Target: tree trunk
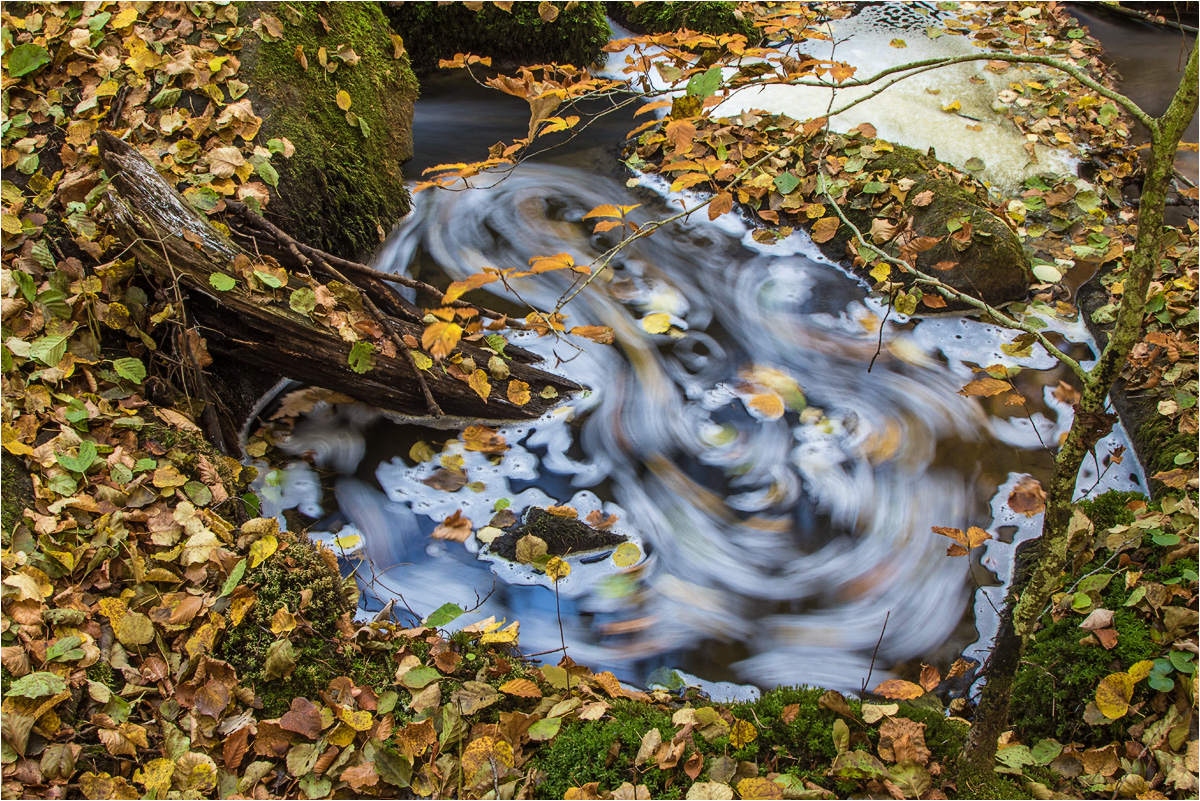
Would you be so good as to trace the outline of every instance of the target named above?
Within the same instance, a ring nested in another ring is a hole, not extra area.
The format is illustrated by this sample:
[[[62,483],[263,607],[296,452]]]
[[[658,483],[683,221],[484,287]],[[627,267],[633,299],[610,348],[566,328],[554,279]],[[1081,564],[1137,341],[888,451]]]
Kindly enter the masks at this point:
[[[1197,111],[1197,49],[1194,45],[1172,104],[1151,130],[1152,150],[1140,200],[1137,235],[1118,316],[1108,342],[1088,376],[1067,438],[1056,456],[1054,476],[1047,494],[1042,534],[1031,556],[1029,571],[1019,571],[1010,587],[996,640],[986,668],[986,681],[964,753],[964,770],[977,775],[992,772],[998,739],[1008,724],[1012,685],[1026,645],[1059,582],[1069,554],[1067,548],[1075,487],[1081,465],[1096,439],[1097,415],[1103,414],[1110,390],[1142,328],[1149,285],[1163,249],[1163,215],[1177,148],[1185,128]]]
[[[530,366],[538,357],[513,345],[506,348],[510,378],[529,384],[530,398],[523,406],[509,401],[503,388],[507,382],[495,380],[486,401],[462,379],[456,379],[437,366],[418,372],[401,341],[421,340],[423,314],[387,286],[383,275],[292,241],[285,245],[264,233],[269,224],[249,214],[258,229],[239,224],[233,231],[254,247],[248,251],[217,230],[160,176],[133,147],[103,132],[98,136],[101,156],[112,183],[104,199],[117,234],[143,266],[186,293],[187,324],[200,329],[213,355],[227,356],[260,371],[325,387],[388,411],[414,417],[443,417],[440,426],[535,419],[557,403],[557,398],[581,388],[578,384]],[[375,349],[375,367],[364,373],[355,372],[348,361],[352,345],[330,327],[322,326],[289,306],[287,286],[279,289],[273,302],[265,302],[262,290],[252,294],[241,279],[229,291],[216,291],[209,279],[218,273],[235,277],[234,261],[243,256],[259,263],[262,254],[277,255],[293,274],[308,269],[319,281],[349,283],[386,333],[400,342],[392,358]],[[464,338],[455,350],[484,368],[492,354]],[[241,420],[224,420],[222,427],[226,436],[240,427]],[[540,394],[547,386],[555,391],[547,398]],[[202,399],[219,405],[220,398]]]

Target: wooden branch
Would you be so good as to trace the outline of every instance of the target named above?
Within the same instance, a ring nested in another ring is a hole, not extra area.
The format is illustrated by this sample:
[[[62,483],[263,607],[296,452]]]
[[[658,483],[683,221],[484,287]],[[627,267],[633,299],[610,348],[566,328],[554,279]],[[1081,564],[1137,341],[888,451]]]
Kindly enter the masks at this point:
[[[189,290],[189,309],[192,319],[203,328],[211,352],[247,363],[257,369],[322,386],[395,413],[422,418],[441,410],[453,425],[459,420],[495,423],[537,418],[558,401],[538,394],[548,386],[561,396],[582,388],[576,383],[528,365],[536,356],[508,346],[510,378],[530,384],[531,399],[521,407],[508,401],[502,381],[493,381],[493,389],[486,401],[466,384],[436,365],[428,371],[418,370],[404,341],[408,336],[420,341],[424,328],[421,321],[386,313],[383,308],[397,308],[395,292],[373,280],[355,284],[340,268],[345,263],[290,240],[264,242],[268,250],[288,252],[290,258],[358,290],[364,305],[399,351],[394,357],[375,352],[375,368],[363,374],[355,373],[348,361],[351,345],[336,332],[291,309],[284,288],[270,301],[262,291],[251,293],[242,280],[229,291],[215,291],[209,280],[215,273],[235,276],[232,263],[240,256],[260,260],[214,228],[129,145],[104,132],[97,135],[101,158],[112,180],[104,200],[116,233],[146,268],[168,281],[175,278]],[[484,366],[492,354],[464,338],[456,350]],[[257,241],[265,236],[276,238],[261,226],[246,225],[237,232]]]

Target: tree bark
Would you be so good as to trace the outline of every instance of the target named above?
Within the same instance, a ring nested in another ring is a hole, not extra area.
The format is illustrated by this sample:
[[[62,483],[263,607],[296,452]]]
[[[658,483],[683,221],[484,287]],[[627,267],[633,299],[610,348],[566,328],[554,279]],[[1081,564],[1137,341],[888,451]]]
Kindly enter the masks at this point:
[[[1196,113],[1198,94],[1198,48],[1194,45],[1180,84],[1169,108],[1150,128],[1152,148],[1140,202],[1137,234],[1115,326],[1096,364],[1088,373],[1068,436],[1056,456],[1054,476],[1047,493],[1042,534],[1031,556],[1030,569],[1014,576],[995,643],[985,671],[986,681],[964,753],[964,770],[977,775],[992,772],[998,740],[1008,723],[1012,686],[1024,650],[1054,592],[1067,562],[1069,531],[1075,487],[1081,465],[1095,441],[1096,416],[1104,412],[1108,394],[1142,329],[1149,285],[1163,249],[1163,217],[1177,147],[1188,123]]]
[[[420,341],[424,328],[421,312],[388,287],[384,279],[397,280],[289,240],[269,236],[269,224],[257,217],[254,226],[227,219],[233,232],[253,247],[253,253],[216,229],[175,191],[133,147],[103,132],[98,136],[101,158],[112,181],[104,200],[118,237],[154,275],[185,292],[189,321],[200,329],[212,354],[232,358],[254,369],[328,388],[387,411],[414,417],[444,417],[441,426],[534,419],[553,407],[559,398],[581,388],[578,384],[531,366],[539,357],[512,345],[505,348],[511,378],[528,383],[532,397],[522,406],[506,398],[506,381],[494,380],[486,401],[463,381],[445,373],[439,365],[419,372],[402,341],[410,337]],[[277,291],[275,300],[264,302],[263,292],[251,293],[242,280],[230,291],[215,291],[209,280],[215,274],[235,275],[232,264],[240,255],[261,262],[261,254],[276,255],[294,274],[307,270],[320,281],[348,283],[401,352],[390,358],[376,349],[374,368],[360,375],[351,368],[348,358],[352,345],[331,329],[290,308],[286,286]],[[492,354],[464,338],[455,350],[484,368]],[[556,392],[547,398],[539,395],[547,386]],[[224,428],[233,422],[235,432],[242,421],[222,421]]]

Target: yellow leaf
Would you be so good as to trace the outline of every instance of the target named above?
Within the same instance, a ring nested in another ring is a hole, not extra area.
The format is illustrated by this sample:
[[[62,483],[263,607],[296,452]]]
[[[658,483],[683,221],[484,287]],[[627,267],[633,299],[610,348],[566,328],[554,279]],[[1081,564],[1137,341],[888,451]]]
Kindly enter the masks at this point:
[[[961,103],[956,100],[951,103],[947,105],[943,105],[943,111],[948,112],[953,112],[961,109]]]
[[[606,217],[619,218],[623,216],[621,210],[616,205],[610,204],[604,204],[594,208],[586,214],[582,219],[586,219],[596,217]]]
[[[784,795],[782,786],[764,777],[746,778],[738,782],[737,789],[739,796],[744,799],[782,799]]]
[[[253,543],[250,547],[250,569],[256,568],[278,550],[278,539],[272,535],[266,535]]]
[[[118,13],[110,22],[111,26],[116,30],[120,30],[128,27],[136,21],[138,16],[137,9],[131,5]]]
[[[115,625],[128,611],[127,603],[119,598],[108,597],[99,599],[98,606],[98,612],[108,618],[111,625]]]
[[[835,235],[840,225],[840,220],[835,216],[828,216],[821,218],[814,224],[810,235],[813,241],[817,243],[824,243],[830,241]]]
[[[782,399],[774,391],[755,395],[751,398],[747,405],[760,419],[773,420],[781,418],[785,410]]]
[[[370,712],[363,710],[351,710],[344,708],[339,710],[339,718],[354,730],[359,732],[366,731],[371,728],[373,720]]]
[[[1096,692],[1096,705],[1104,716],[1112,721],[1118,719],[1126,714],[1133,694],[1135,679],[1127,673],[1115,673],[1107,676],[1099,682]]]
[[[349,111],[352,104],[352,100],[348,92],[344,90],[338,90],[336,97],[336,102],[338,107],[343,111]]]
[[[613,555],[613,561],[619,567],[628,567],[638,562],[641,558],[641,553],[640,548],[634,543],[630,542],[626,542],[619,545]]]
[[[641,325],[646,332],[653,334],[659,334],[667,332],[671,326],[670,314],[660,312],[648,315],[641,320]]]
[[[417,368],[424,371],[430,370],[434,362],[425,354],[419,351],[409,351],[412,353],[413,361]]]
[[[509,383],[507,389],[507,396],[509,401],[515,405],[522,406],[530,402],[531,396],[528,383],[513,378]]]
[[[1153,666],[1153,661],[1145,660],[1136,663],[1129,668],[1127,672],[1133,679],[1135,683],[1144,679],[1149,675]]]
[[[505,622],[501,620],[501,623],[496,624],[483,634],[481,641],[482,644],[489,644],[494,643],[510,645],[516,645],[519,632],[519,621],[515,621],[508,626],[502,629],[498,628]]]
[[[538,274],[567,268],[576,269],[576,267],[573,257],[568,253],[563,252],[550,257],[536,257],[529,259],[532,274]],[[589,272],[585,266],[582,271]]]
[[[249,610],[253,607],[257,600],[256,596],[253,593],[245,595],[235,595],[228,610],[231,623],[235,627],[240,624]]]
[[[282,605],[274,614],[271,621],[271,631],[277,635],[289,633],[296,628],[296,622],[295,617],[289,610],[286,605]]]
[[[461,281],[455,281],[449,286],[444,294],[442,302],[448,304],[454,302],[467,292],[498,280],[499,276],[497,273],[476,273]]]
[[[436,360],[441,360],[450,354],[461,338],[463,331],[457,323],[439,321],[428,326],[422,334],[422,345]]]
[[[988,397],[1012,390],[1013,388],[1010,382],[988,377],[984,377],[973,381],[969,383],[960,390],[958,394],[966,396],[981,396]]]
[[[134,773],[133,781],[145,787],[148,793],[153,793],[158,797],[165,798],[167,792],[170,788],[175,769],[175,762],[169,759],[159,758],[149,761],[145,766]]]
[[[570,575],[571,569],[570,565],[560,558],[555,556],[550,558],[544,568],[546,575],[555,582]]]
[[[340,748],[350,745],[354,741],[355,735],[355,730],[343,723],[339,723],[337,727],[328,736],[329,742],[334,745]]]
[[[757,738],[757,732],[753,724],[748,721],[739,719],[735,721],[731,728],[729,737],[731,745],[736,749],[740,749],[752,742]]]
[[[491,391],[491,385],[488,380],[487,373],[481,369],[476,369],[470,376],[468,380],[468,384],[476,393],[486,403]]]
[[[870,272],[871,277],[878,282],[882,282],[887,280],[891,273],[891,266],[885,262],[878,262]]]

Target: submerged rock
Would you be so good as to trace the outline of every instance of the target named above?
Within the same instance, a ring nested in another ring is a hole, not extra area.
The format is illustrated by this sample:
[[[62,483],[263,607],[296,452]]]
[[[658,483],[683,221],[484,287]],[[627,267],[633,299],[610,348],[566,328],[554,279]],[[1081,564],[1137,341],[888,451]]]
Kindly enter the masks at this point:
[[[625,536],[599,530],[574,517],[564,517],[551,514],[540,508],[532,507],[526,513],[524,521],[515,523],[507,528],[504,534],[492,541],[490,548],[491,552],[511,561],[516,561],[516,544],[523,536],[532,535],[542,539],[547,545],[547,554],[560,557],[613,548],[629,539]]]

